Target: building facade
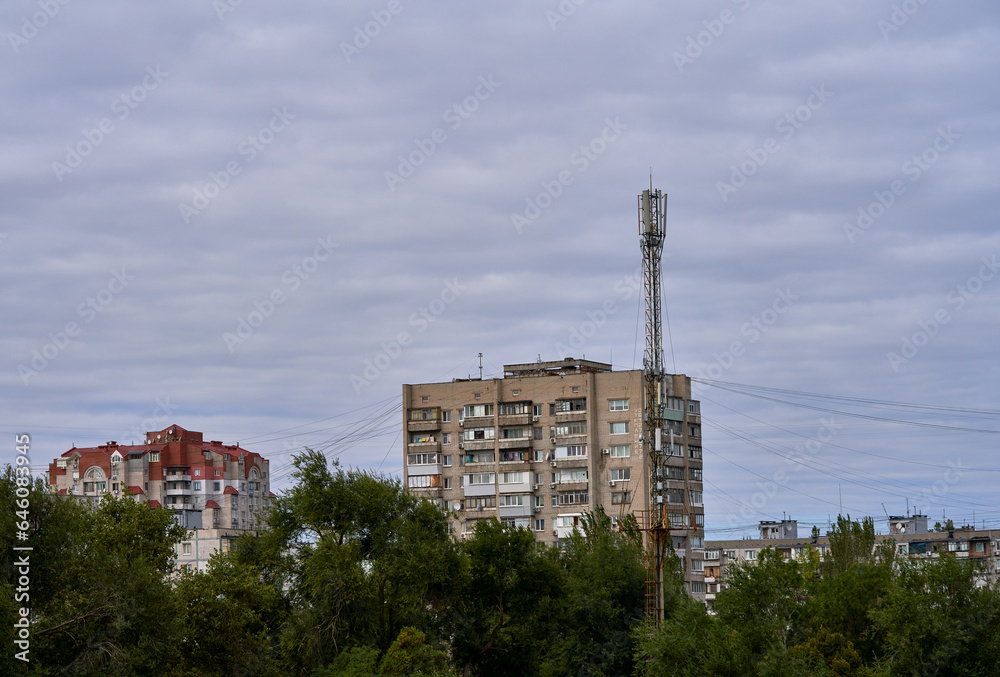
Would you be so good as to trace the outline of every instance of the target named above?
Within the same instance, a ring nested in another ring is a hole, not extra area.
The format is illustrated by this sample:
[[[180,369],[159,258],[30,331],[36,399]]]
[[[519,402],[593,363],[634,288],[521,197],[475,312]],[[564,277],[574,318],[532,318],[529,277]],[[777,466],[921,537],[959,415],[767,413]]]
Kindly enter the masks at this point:
[[[450,382],[402,386],[405,442],[404,481],[411,493],[430,499],[448,512],[455,536],[469,537],[480,520],[494,518],[533,531],[538,541],[555,545],[580,528],[582,515],[601,505],[615,522],[626,514],[649,512],[649,464],[643,435],[644,383],[642,370],[615,371],[608,364],[570,358],[563,361],[505,365],[503,379],[457,379]],[[695,594],[704,593],[703,562],[704,524],[700,404],[691,399],[689,377],[678,375],[668,377],[667,412],[670,427],[661,438],[669,456],[665,512],[670,516],[675,549],[686,559],[688,583]]]
[[[211,553],[218,549],[228,551],[230,541],[244,531],[262,528],[274,494],[270,492],[269,462],[258,454],[220,441],[204,441],[202,433],[172,425],[162,430],[147,433],[145,443],[140,445],[119,445],[114,441],[93,448],[71,448],[50,464],[47,479],[50,490],[58,494],[96,502],[105,494],[149,502],[151,507],[162,507],[173,511],[179,524],[189,529],[189,538],[177,546],[178,567],[204,569]]]

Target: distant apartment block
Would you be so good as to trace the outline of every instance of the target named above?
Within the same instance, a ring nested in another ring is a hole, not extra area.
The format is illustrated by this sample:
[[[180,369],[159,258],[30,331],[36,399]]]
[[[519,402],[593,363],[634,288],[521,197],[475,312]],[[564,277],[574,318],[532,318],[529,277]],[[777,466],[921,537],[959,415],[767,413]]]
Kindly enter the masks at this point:
[[[145,443],[138,445],[119,445],[114,441],[92,448],[72,448],[50,463],[47,479],[51,492],[96,502],[105,494],[121,497],[125,496],[173,511],[178,523],[190,530],[189,537],[177,547],[178,567],[204,569],[212,552],[229,550],[231,540],[244,531],[262,528],[274,494],[269,491],[269,462],[257,453],[217,441],[203,441],[203,434],[173,425],[162,430],[147,433]]]
[[[581,359],[505,365],[503,379],[457,379],[450,382],[402,386],[405,442],[404,483],[413,494],[428,498],[448,512],[454,535],[467,538],[480,520],[494,518],[533,531],[538,541],[556,545],[580,527],[582,514],[601,506],[616,521],[625,514],[649,510],[649,468],[644,439],[644,383],[642,370],[612,371],[611,365]],[[662,438],[669,455],[666,498],[676,549],[688,561],[687,581],[695,595],[705,592],[703,572],[704,521],[700,404],[692,399],[688,376],[667,376],[667,417],[670,423]]]

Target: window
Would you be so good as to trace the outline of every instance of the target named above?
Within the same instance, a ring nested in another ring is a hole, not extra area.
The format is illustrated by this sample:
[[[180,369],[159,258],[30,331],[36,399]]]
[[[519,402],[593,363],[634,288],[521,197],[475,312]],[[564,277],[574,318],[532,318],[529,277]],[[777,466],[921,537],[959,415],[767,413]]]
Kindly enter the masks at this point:
[[[533,411],[532,409],[533,416],[540,417],[542,414],[542,405],[538,404],[534,405],[533,406]]]
[[[468,485],[476,485],[493,484],[495,481],[495,473],[473,473],[468,476],[469,478]]]
[[[479,510],[489,508],[496,508],[496,496],[483,496],[481,497],[475,497],[466,499],[466,508],[472,510]]]
[[[585,468],[574,468],[570,469],[565,469],[558,473],[559,481],[565,482],[580,481],[587,481],[588,477],[588,470]]]
[[[523,415],[531,413],[531,404],[527,402],[512,402],[510,403],[501,403],[499,411],[500,415],[508,416],[515,415]]]
[[[693,459],[702,459],[702,448],[700,447],[689,446],[689,457]]]
[[[736,551],[728,550],[724,552],[724,556],[729,559],[735,559],[736,557]]]
[[[555,407],[557,413],[561,413],[575,411],[586,411],[586,398],[574,398],[576,399],[557,400]],[[573,392],[577,392],[575,388]]]
[[[524,505],[524,495],[504,495],[500,497],[500,507],[516,507]]]
[[[452,478],[443,478],[442,483],[443,488],[446,489],[451,489],[452,487]]]
[[[689,476],[691,480],[702,481],[702,468],[689,468]]]
[[[195,469],[194,476],[197,477],[201,476],[201,470],[199,469]]]
[[[215,477],[219,477],[221,473],[220,474],[220,469],[216,468],[215,470],[214,468],[214,475]],[[265,472],[265,476],[266,478],[266,474]]]
[[[614,399],[609,401],[609,411],[615,412],[616,411],[628,411],[628,399]]]
[[[967,552],[969,549],[969,545],[968,541],[963,541],[958,543],[958,550],[961,552]]]
[[[616,481],[630,481],[630,468],[617,468],[611,470],[611,480]]]
[[[746,560],[748,560],[752,561],[756,559],[756,551],[752,550],[747,550],[744,554]]]
[[[688,401],[688,405],[687,409],[689,414],[700,415],[700,402],[692,400]]]
[[[545,519],[534,519],[534,531],[545,531]]]
[[[182,553],[185,555],[190,555],[191,553],[191,543],[187,542],[186,542],[182,544]]]
[[[536,462],[540,462],[544,460],[544,456],[545,452],[541,449],[536,449],[531,452],[532,456],[532,460]]]
[[[445,444],[450,444],[451,442],[451,433],[442,433],[442,443]]]
[[[684,411],[684,401],[682,398],[672,397],[667,397],[665,405],[666,409],[677,411]]]
[[[975,544],[975,552],[980,553],[981,553],[985,552],[984,545],[986,545],[982,542],[978,542],[976,543]]]
[[[704,571],[704,560],[692,559],[691,562],[691,572],[700,572]]]
[[[690,491],[689,494],[690,499],[693,504],[703,504],[703,491]]]
[[[427,402],[429,398],[427,397],[429,396],[422,396],[421,398],[422,402]]]
[[[443,463],[444,467],[451,467],[452,465],[452,455],[448,454],[443,456]]]
[[[550,416],[554,416],[556,412],[556,406],[554,403],[549,405],[549,414]]]
[[[193,485],[194,483],[193,489],[196,491],[201,490],[201,481],[194,481]]]
[[[410,488],[428,488],[432,487],[432,476],[428,475],[420,475],[418,476],[409,476],[407,479],[407,486]]]
[[[500,484],[516,484],[525,482],[525,472],[505,472],[501,474]]]
[[[610,429],[609,431],[611,435],[620,434],[627,434],[629,431],[629,424],[628,420],[623,422],[611,422],[609,425]]]
[[[519,395],[519,391],[517,390],[513,390],[512,393],[513,396],[517,396]]]
[[[704,521],[704,515],[699,513],[700,514],[695,514],[695,525],[699,527],[704,527],[705,522]]]
[[[533,430],[533,439],[538,440],[543,439],[543,429],[540,427],[534,427]]]
[[[667,443],[664,447],[665,455],[670,456],[683,457],[683,446],[677,443],[671,444]]]
[[[500,451],[500,462],[522,462],[528,460],[528,452],[524,451]]]
[[[554,436],[580,435],[586,434],[586,422],[582,421],[578,421],[554,426]]]
[[[691,585],[691,593],[695,594],[700,593],[706,593],[706,584],[703,582],[692,581],[690,585]]]
[[[493,416],[494,410],[494,404],[475,404],[473,405],[465,405],[463,412],[464,418],[477,417],[486,417]]]
[[[424,444],[433,443],[436,441],[436,437],[429,433],[410,433],[410,444]]]
[[[587,454],[587,447],[584,445],[568,445],[566,453],[567,457],[585,457]]]
[[[159,452],[150,452],[149,457],[149,462],[159,462]]]
[[[475,393],[474,397],[476,398],[474,399],[479,399],[481,398],[481,394],[479,393]]]
[[[506,428],[502,430],[503,434],[503,439],[515,439],[527,437],[525,429],[521,428]]]
[[[630,445],[618,445],[610,447],[610,456],[613,458],[625,458],[630,456]]]
[[[445,410],[447,411],[442,411],[441,418],[442,422],[449,423],[451,422],[451,410]]]
[[[669,503],[684,503],[684,490],[682,489],[669,488],[664,490],[665,500]]]
[[[700,425],[694,424],[688,424],[688,435],[692,437],[701,438],[701,429]]]
[[[669,466],[667,469],[667,479],[676,480],[683,480],[684,478],[683,467]]]
[[[612,492],[611,497],[613,506],[614,505],[628,504],[631,503],[631,492],[627,491],[625,492]]]
[[[561,492],[558,496],[558,505],[566,505],[587,504],[589,500],[588,492],[584,491],[576,491],[574,492]]]
[[[544,507],[544,496],[535,496],[534,499],[534,506],[539,507]]]
[[[431,453],[420,453],[416,454],[407,454],[407,465],[433,465],[439,463],[439,455]]]
[[[463,431],[463,438],[465,441],[486,440],[492,440],[495,436],[495,430],[492,426],[488,428],[468,428]]]
[[[469,453],[464,455],[464,463],[468,464],[473,463],[494,463],[494,454],[491,452],[479,452],[477,453]]]
[[[213,491],[218,492],[221,490],[221,482],[217,481],[213,482]]]
[[[704,560],[720,560],[720,552],[717,550],[712,550],[704,552]]]

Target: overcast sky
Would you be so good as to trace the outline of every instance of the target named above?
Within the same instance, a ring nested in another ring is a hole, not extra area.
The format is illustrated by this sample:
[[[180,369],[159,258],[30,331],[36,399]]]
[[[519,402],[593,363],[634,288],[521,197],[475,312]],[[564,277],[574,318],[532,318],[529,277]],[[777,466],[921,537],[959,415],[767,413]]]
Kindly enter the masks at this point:
[[[305,445],[323,448],[349,465],[401,473],[400,386],[479,374],[499,376],[504,364],[584,355],[628,370],[642,365],[636,195],[651,183],[669,195],[663,289],[670,320],[667,367],[706,380],[745,384],[744,393],[696,382],[703,411],[708,538],[752,534],[755,521],[790,514],[808,526],[840,511],[883,518],[912,510],[1000,527],[995,485],[998,478],[1000,289],[998,213],[1000,8],[986,0],[808,3],[747,0],[704,2],[355,2],[208,0],[143,3],[10,0],[0,7],[3,152],[0,156],[0,305],[3,321],[0,462],[13,461],[15,433],[31,433],[30,461],[37,471],[71,447],[141,439],[141,429],[174,423],[267,455],[283,487],[289,454]],[[918,409],[792,396],[782,390],[960,409]],[[931,424],[905,425],[824,410]]]

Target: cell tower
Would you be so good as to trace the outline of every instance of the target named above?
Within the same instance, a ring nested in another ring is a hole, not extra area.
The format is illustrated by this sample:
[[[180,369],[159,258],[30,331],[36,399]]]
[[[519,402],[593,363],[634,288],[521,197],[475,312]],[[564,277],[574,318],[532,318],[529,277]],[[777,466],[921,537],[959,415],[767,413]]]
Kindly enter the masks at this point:
[[[643,365],[645,390],[643,439],[649,471],[649,511],[642,527],[647,534],[647,562],[646,613],[658,623],[663,617],[663,566],[670,537],[669,523],[665,518],[665,501],[666,459],[662,446],[666,383],[663,362],[661,309],[661,268],[662,252],[665,234],[666,196],[651,187],[639,195],[639,224],[645,296],[645,348]]]

